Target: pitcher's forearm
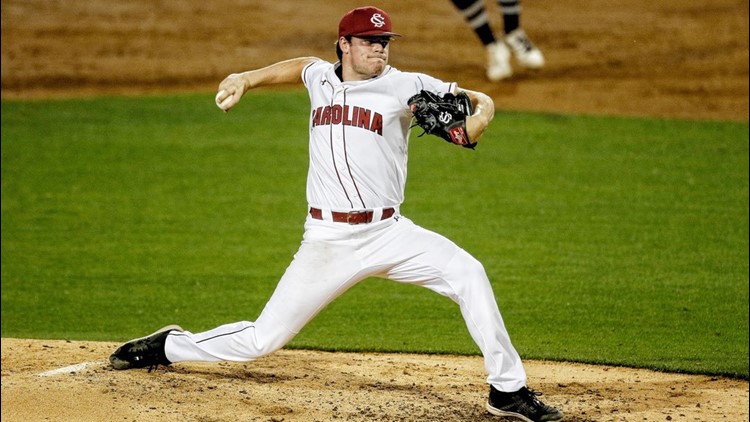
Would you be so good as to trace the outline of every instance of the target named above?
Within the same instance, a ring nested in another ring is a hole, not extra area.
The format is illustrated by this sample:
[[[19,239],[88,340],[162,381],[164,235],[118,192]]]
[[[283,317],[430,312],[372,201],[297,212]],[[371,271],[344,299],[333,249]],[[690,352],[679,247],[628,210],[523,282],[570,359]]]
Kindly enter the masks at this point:
[[[310,63],[320,59],[313,57],[300,57],[279,62],[259,69],[247,71],[239,74],[245,82],[245,91],[258,87],[277,84],[293,84],[302,82],[301,75],[302,69]]]
[[[264,86],[280,84],[291,84],[302,83],[301,73],[305,66],[320,59],[313,57],[301,57],[278,62],[262,68],[243,72],[230,74],[219,85],[216,97],[216,103],[222,110],[226,112],[239,102],[240,99],[248,90]]]
[[[460,89],[468,94],[474,106],[474,113],[466,118],[466,125],[467,133],[471,142],[477,142],[484,132],[494,117],[495,110],[493,100],[486,94],[476,91]]]

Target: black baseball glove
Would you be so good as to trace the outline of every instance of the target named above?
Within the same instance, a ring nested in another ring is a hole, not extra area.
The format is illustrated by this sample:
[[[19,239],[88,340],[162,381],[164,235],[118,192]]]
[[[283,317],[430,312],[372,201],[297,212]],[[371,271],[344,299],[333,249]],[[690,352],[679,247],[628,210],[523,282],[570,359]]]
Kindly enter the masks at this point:
[[[408,103],[415,118],[415,124],[411,127],[418,126],[425,130],[420,136],[427,134],[438,136],[448,142],[472,149],[478,144],[470,141],[466,128],[466,118],[473,113],[473,106],[468,96],[464,91],[456,95],[448,93],[441,97],[433,92],[423,90],[409,99]]]

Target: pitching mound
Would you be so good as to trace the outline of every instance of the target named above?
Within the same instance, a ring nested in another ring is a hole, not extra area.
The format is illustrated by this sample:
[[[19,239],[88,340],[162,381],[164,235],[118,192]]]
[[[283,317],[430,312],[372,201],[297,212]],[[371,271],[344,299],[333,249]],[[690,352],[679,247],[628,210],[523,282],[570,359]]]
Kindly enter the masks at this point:
[[[118,343],[2,339],[2,419],[10,421],[274,421],[278,422],[345,421],[498,421],[483,410],[487,391],[481,357],[399,354],[370,354],[283,350],[251,363],[177,364],[150,373],[146,370],[115,371],[108,366],[107,359]],[[642,370],[563,363],[526,361],[531,386],[545,393],[544,400],[563,409],[568,421],[748,421],[748,382],[721,378],[660,373]]]

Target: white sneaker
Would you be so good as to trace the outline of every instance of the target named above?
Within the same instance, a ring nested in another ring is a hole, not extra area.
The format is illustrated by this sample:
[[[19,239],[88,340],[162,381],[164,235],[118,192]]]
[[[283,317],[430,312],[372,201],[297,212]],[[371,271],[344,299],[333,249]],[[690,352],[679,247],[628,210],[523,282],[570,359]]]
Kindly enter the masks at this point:
[[[513,73],[510,62],[510,51],[504,43],[500,41],[487,45],[487,78],[493,82],[510,77]]]
[[[544,57],[540,50],[531,42],[525,32],[520,28],[519,28],[506,35],[505,41],[512,51],[517,61],[523,66],[530,69],[538,69],[543,67],[545,63]]]

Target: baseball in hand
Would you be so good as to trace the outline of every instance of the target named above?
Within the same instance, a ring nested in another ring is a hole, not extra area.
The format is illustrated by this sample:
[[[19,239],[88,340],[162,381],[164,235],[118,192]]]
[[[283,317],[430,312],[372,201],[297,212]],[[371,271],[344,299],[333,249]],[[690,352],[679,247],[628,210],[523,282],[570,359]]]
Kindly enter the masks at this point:
[[[215,98],[216,103],[219,108],[224,111],[226,111],[229,104],[232,100],[234,95],[230,95],[222,101],[220,101],[220,97],[224,96],[226,92],[225,90],[220,90],[217,94]]]

